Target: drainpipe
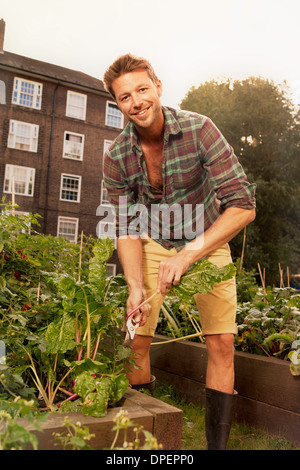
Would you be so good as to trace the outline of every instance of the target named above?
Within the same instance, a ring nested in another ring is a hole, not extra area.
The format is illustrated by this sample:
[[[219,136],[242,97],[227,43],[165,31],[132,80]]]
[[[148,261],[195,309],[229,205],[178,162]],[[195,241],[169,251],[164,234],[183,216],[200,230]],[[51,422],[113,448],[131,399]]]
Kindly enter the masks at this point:
[[[52,113],[51,128],[50,132],[49,151],[47,166],[46,188],[45,195],[46,196],[45,201],[44,225],[44,233],[47,234],[48,211],[48,198],[49,194],[50,176],[50,172],[52,157],[52,152],[53,136],[54,130],[55,116],[56,106],[57,90],[60,84],[60,82],[58,81],[55,88],[53,98]]]
[[[4,48],[5,30],[5,26],[6,24],[3,18],[0,21],[0,54],[3,54],[4,52]]]

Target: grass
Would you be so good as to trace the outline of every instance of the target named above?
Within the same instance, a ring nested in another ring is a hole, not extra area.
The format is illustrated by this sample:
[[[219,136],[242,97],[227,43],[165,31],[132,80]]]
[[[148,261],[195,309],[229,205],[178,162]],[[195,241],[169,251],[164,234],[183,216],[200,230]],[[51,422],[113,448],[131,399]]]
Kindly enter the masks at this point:
[[[182,410],[183,414],[182,450],[204,450],[206,445],[205,430],[205,409],[193,404],[187,402],[182,397],[178,396],[172,387],[163,386],[158,384],[155,390],[155,397]],[[277,436],[271,436],[265,431],[251,427],[244,424],[233,423],[227,448],[229,450],[296,450],[300,450],[300,448],[296,447],[283,437]]]

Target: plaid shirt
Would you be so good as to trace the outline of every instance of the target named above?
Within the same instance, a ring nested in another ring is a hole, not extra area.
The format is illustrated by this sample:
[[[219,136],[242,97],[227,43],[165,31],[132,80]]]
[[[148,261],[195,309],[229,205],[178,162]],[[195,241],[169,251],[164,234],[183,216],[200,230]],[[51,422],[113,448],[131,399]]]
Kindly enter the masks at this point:
[[[213,224],[224,210],[231,206],[249,209],[255,208],[255,185],[248,182],[243,169],[229,144],[209,118],[194,113],[163,107],[164,119],[164,144],[162,170],[163,188],[160,192],[151,186],[147,177],[147,171],[143,151],[133,124],[129,123],[112,144],[104,156],[104,182],[110,203],[114,206],[116,219],[116,237],[130,233],[130,227],[139,222],[140,230],[146,232],[148,236],[155,239],[166,248],[182,248],[186,243],[200,234],[196,227],[203,226],[204,232]],[[185,208],[190,208],[189,216],[183,217]],[[170,224],[165,224],[164,214],[169,218]],[[138,211],[144,209],[143,217]]]

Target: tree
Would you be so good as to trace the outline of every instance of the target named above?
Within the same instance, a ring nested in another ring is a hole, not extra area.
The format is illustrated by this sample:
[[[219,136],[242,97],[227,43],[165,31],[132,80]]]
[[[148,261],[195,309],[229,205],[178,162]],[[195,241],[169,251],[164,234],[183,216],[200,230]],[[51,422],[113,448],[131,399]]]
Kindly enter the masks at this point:
[[[278,262],[283,266],[289,266],[294,273],[299,271],[300,251],[297,245],[300,238],[300,218],[299,188],[296,176],[299,172],[299,147],[300,113],[297,113],[288,97],[288,88],[286,84],[277,87],[272,81],[259,78],[251,77],[243,81],[234,81],[227,79],[220,82],[212,80],[191,89],[181,103],[181,109],[191,110],[210,117],[214,122],[234,149],[246,172],[249,180],[257,184],[257,218],[247,229],[247,241],[244,262],[249,269],[257,268],[258,262],[265,267],[269,282],[274,283],[278,274]],[[242,233],[231,242],[233,257],[239,257],[241,253],[243,235]]]

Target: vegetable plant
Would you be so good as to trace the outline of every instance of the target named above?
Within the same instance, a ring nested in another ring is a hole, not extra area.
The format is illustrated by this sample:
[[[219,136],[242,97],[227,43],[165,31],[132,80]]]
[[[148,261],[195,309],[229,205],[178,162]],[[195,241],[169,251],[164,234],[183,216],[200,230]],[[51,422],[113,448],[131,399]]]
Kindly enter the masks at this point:
[[[166,334],[176,338],[185,337],[190,339],[196,337],[202,342],[204,341],[201,330],[198,318],[198,310],[195,303],[194,297],[195,293],[204,294],[213,289],[215,284],[231,278],[235,275],[236,269],[233,263],[220,268],[215,265],[206,259],[203,259],[193,264],[187,272],[181,278],[180,282],[177,286],[173,286],[168,293],[161,310],[157,332],[162,334]]]
[[[76,400],[77,408],[87,415],[104,416],[108,405],[114,406],[123,395],[128,385],[124,363],[129,358],[130,350],[122,346],[123,339],[118,329],[123,320],[123,312],[127,290],[123,277],[106,278],[106,264],[114,248],[110,239],[96,240],[86,239],[81,248],[63,239],[43,235],[33,230],[33,226],[38,224],[37,218],[30,216],[14,217],[6,211],[0,216],[0,339],[6,344],[6,364],[0,365],[3,373],[1,391],[12,397],[19,395],[38,398],[45,409],[64,408],[66,402]],[[89,381],[83,380],[88,373]],[[31,223],[31,234],[27,229]],[[111,339],[106,345],[107,337]]]
[[[239,334],[236,339],[236,349],[242,351],[270,356],[285,360],[290,359],[292,355],[291,352],[295,345],[298,345],[298,338],[300,334],[300,295],[298,291],[292,288],[269,288],[265,290],[258,288],[256,295],[252,301],[240,303],[237,310],[237,317]],[[293,356],[296,361],[296,354]]]

